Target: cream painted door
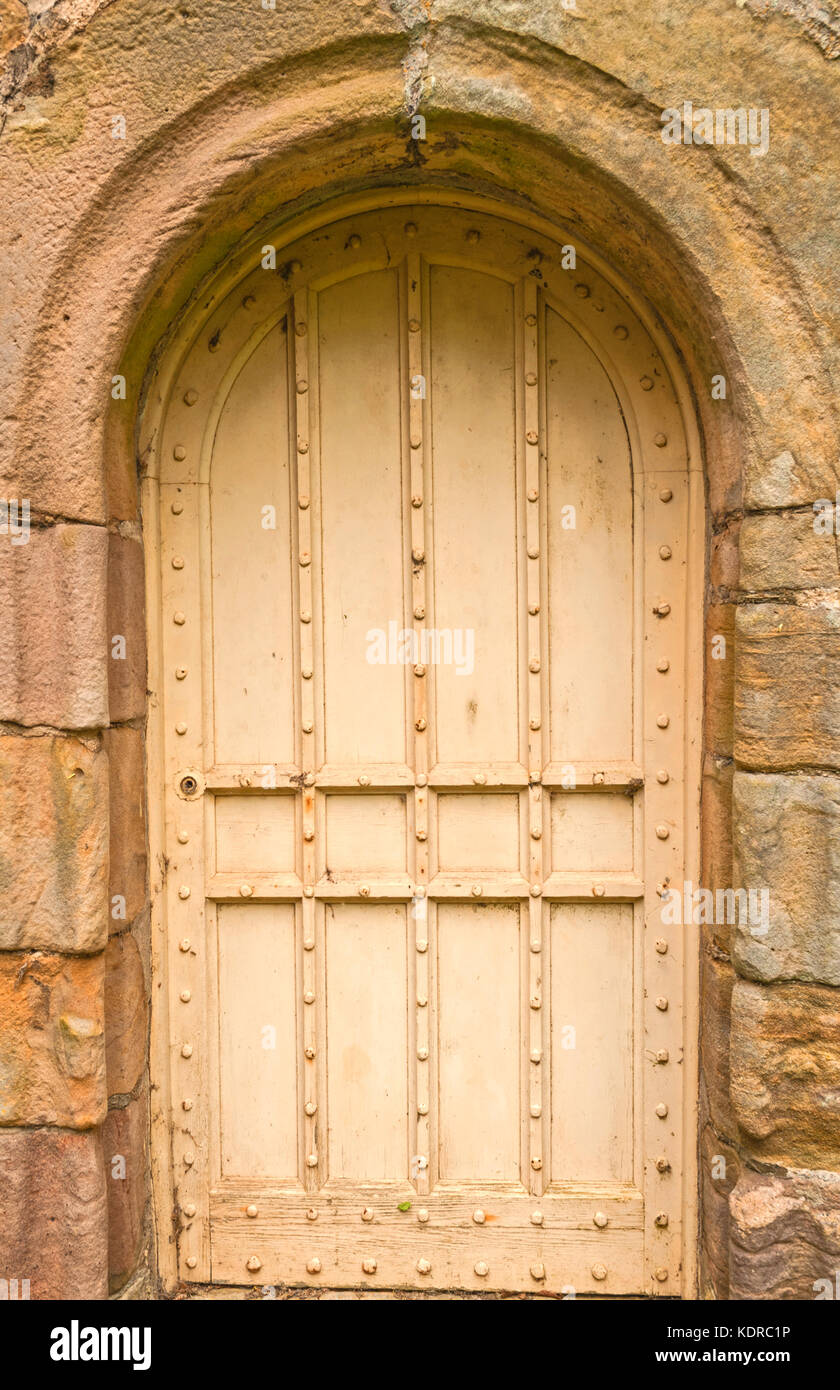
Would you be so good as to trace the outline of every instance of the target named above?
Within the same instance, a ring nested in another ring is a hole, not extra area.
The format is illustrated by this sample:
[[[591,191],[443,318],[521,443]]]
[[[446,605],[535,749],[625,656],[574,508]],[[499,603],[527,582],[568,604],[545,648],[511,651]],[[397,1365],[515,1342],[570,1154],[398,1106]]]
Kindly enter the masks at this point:
[[[228,1283],[672,1294],[682,1289],[684,931],[661,926],[658,894],[685,874],[686,742],[684,710],[689,472],[680,410],[662,357],[637,316],[583,253],[486,213],[424,203],[346,215],[253,265],[197,332],[174,373],[154,454],[160,486],[160,636],[155,704],[161,733],[165,883],[158,919],[167,944],[172,1162],[181,1278]]]

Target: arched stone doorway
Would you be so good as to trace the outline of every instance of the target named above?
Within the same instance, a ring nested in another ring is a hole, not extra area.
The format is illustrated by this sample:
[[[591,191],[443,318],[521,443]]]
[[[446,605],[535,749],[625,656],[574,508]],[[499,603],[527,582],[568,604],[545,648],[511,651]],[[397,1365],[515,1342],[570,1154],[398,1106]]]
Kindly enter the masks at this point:
[[[394,190],[327,207],[270,237],[185,322],[160,367],[158,401],[143,422],[148,443],[144,509],[150,583],[150,792],[153,854],[167,861],[166,885],[155,906],[169,1016],[157,1005],[171,1063],[155,1084],[168,1099],[157,1124],[158,1221],[178,1209],[179,1274],[186,1280],[691,1295],[694,1280],[697,948],[691,927],[661,927],[663,887],[698,876],[700,643],[704,497],[697,434],[670,345],[584,243],[497,203],[436,190]]]

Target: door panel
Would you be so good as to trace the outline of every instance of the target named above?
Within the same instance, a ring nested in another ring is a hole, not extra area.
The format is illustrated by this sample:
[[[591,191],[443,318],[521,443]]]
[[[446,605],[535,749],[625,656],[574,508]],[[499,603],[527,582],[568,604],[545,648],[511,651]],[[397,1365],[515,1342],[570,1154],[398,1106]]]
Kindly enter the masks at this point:
[[[167,943],[172,1151],[182,1278],[231,1282],[674,1295],[682,1281],[683,990],[689,959],[682,929],[661,926],[659,892],[686,872],[686,751],[685,690],[689,475],[680,409],[660,353],[625,299],[582,257],[570,272],[552,239],[485,213],[425,204],[350,215],[290,244],[282,275],[255,269],[213,312],[174,375],[160,440],[160,656],[154,707],[163,745],[165,894],[155,916]]]

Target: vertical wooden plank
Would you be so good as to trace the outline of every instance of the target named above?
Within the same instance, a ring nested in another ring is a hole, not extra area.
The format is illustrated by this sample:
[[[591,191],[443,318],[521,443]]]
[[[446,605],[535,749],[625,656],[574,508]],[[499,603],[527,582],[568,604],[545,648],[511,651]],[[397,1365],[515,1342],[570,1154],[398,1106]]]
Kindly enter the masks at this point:
[[[298,1175],[297,1010],[295,907],[291,904],[227,904],[218,908],[218,974],[219,985],[221,1177],[293,1179]]]
[[[550,614],[551,757],[554,761],[571,765],[577,760],[618,760],[632,757],[633,644],[634,640],[632,471],[626,430],[614,388],[588,345],[551,307],[546,312],[547,412],[547,496]]]
[[[403,537],[400,454],[399,288],[396,270],[360,274],[320,292],[318,307],[320,479],[320,509],[322,566],[325,758],[330,766],[406,762],[406,713],[404,664],[392,659],[386,645],[392,631],[395,645],[404,620]],[[377,653],[373,634],[384,634],[385,649]]]
[[[517,665],[513,655],[518,651],[515,398],[515,324],[513,287],[507,282],[477,271],[433,265],[430,273],[431,401],[434,531],[433,599],[434,629],[462,642],[462,661],[435,665],[437,760],[450,763],[518,762],[520,750]],[[474,641],[473,670],[467,657],[467,642]]]
[[[209,1224],[210,1169],[208,991],[209,959],[205,879],[205,818],[201,795],[207,746],[212,744],[210,722],[205,716],[202,699],[203,645],[211,643],[210,627],[202,624],[200,559],[207,549],[207,531],[201,544],[202,519],[198,484],[169,483],[161,487],[161,594],[163,614],[163,724],[165,732],[165,785],[167,874],[165,884],[172,1029],[169,1042],[174,1175],[182,1219],[178,1244],[178,1270],[180,1278],[204,1280],[211,1278]]]
[[[408,1088],[405,907],[401,904],[366,904],[338,903],[326,905],[327,1092],[329,1119],[329,1170],[331,1179],[365,1182],[405,1179]]]
[[[314,772],[316,753],[315,702],[313,690],[315,656],[312,619],[313,602],[312,489],[311,452],[313,434],[310,407],[312,320],[315,309],[314,297],[304,288],[294,296],[294,350],[297,535],[300,750],[302,769],[301,848],[302,898],[300,911],[302,956],[303,1056],[301,1063],[303,1122],[304,1185],[307,1191],[316,1191],[325,1179],[320,1146],[322,1120],[319,1114],[319,1094],[322,1089],[323,1073],[318,1044],[318,973],[316,917],[314,898],[317,859]]]
[[[287,358],[287,326],[285,318],[269,332],[239,372],[221,412],[214,441],[210,478],[213,645],[212,664],[215,760],[219,762],[293,762],[295,751],[294,726],[293,617],[291,558],[288,542],[290,523],[290,480]]]
[[[518,292],[523,314],[520,393],[523,401],[524,446],[520,444],[519,457],[524,460],[525,556],[526,646],[527,671],[524,676],[528,722],[529,879],[528,1022],[528,1183],[531,1194],[540,1195],[544,1188],[545,1118],[542,1110],[550,1059],[545,1057],[543,1017],[543,920],[542,887],[544,874],[542,844],[543,816],[541,781],[544,763],[543,742],[542,601],[542,525],[540,448],[542,379],[539,350],[538,289],[534,279],[526,276]]]
[[[440,1152],[440,1179],[447,1182],[517,1182],[520,1178],[521,1053],[520,1048],[520,905],[440,903],[437,909],[437,989]]]
[[[554,903],[551,907],[552,1105],[552,1182],[594,1183],[633,1182],[633,908],[627,904]]]
[[[429,1017],[430,1013],[428,867],[429,675],[423,657],[422,640],[427,614],[427,550],[426,459],[427,336],[424,322],[428,309],[420,257],[415,253],[407,254],[404,287],[406,333],[405,358],[408,376],[403,386],[403,398],[408,401],[408,451],[403,448],[404,470],[407,476],[410,510],[409,524],[411,577],[410,586],[416,661],[413,668],[413,730],[407,731],[407,746],[413,743],[415,780],[414,809],[415,836],[413,917],[415,958],[415,1011],[414,1024],[415,1068],[414,1089],[416,1116],[411,1142],[411,1175],[420,1196],[429,1193],[431,1180],[430,1092],[431,1044]]]

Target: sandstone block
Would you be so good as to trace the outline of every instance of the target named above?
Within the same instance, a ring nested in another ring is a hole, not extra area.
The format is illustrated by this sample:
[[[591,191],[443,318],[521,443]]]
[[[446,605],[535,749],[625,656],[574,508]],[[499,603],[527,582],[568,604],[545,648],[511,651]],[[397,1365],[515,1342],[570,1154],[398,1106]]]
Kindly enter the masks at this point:
[[[732,1102],[737,1122],[750,1153],[766,1162],[797,1168],[840,1169],[840,1057],[836,1043],[840,1034],[840,991],[822,986],[796,983],[765,986],[738,979],[732,997],[730,1056]]]
[[[104,1032],[104,954],[92,957],[66,957],[33,953],[0,953],[0,1126],[54,1125],[81,1130],[102,1123],[107,1109]]]
[[[28,726],[45,725],[63,729],[99,729],[108,722],[106,601],[107,533],[98,526],[62,524],[47,528],[32,528],[27,544],[0,546],[0,719]]]
[[[767,933],[749,923],[736,924],[732,956],[740,973],[759,981],[794,979],[840,986],[840,778],[832,776],[757,774],[736,771],[733,781],[734,886],[770,893]]]
[[[101,1299],[107,1296],[107,1256],[108,1240],[105,1172],[100,1131],[72,1132],[44,1129],[0,1130],[0,1275],[30,1279],[30,1299]]]
[[[730,1097],[730,1004],[735,975],[729,966],[706,955],[702,963],[701,987],[702,995],[701,1017],[702,1021],[701,1038],[702,1070],[709,1119],[718,1133],[734,1138],[735,1126]]]
[[[145,711],[146,686],[145,607],[145,582],[143,548],[139,540],[117,532],[109,534],[108,555],[108,591],[107,604],[108,626],[108,676],[110,720],[116,722],[142,717]]]
[[[736,665],[735,634],[735,607],[729,604],[711,604],[707,610],[705,628],[706,686],[704,717],[704,742],[708,750],[725,755],[732,754],[734,686]]]
[[[110,861],[109,908],[111,931],[120,930],[143,910],[147,901],[147,872],[144,747],[142,731],[131,728],[112,728],[103,735],[108,757],[110,796]]]
[[[93,952],[103,948],[107,939],[108,809],[107,759],[95,741],[75,738],[0,736],[0,950],[35,948],[65,952]]]
[[[740,587],[744,590],[755,591],[770,589],[801,589],[836,586],[840,580],[836,539],[833,535],[816,534],[814,528],[814,512],[785,514],[749,515],[744,518],[741,533]]]
[[[735,705],[735,756],[738,763],[763,769],[805,767],[840,768],[840,609],[823,606],[809,607],[764,603],[739,606],[736,618]]]
[[[820,1280],[828,1280],[834,1290],[835,1272],[840,1266],[840,1174],[794,1170],[781,1176],[757,1173],[744,1169],[730,1197],[730,1300],[815,1300],[821,1291]]]
[[[123,1095],[133,1092],[142,1074],[147,1060],[148,1012],[147,995],[142,962],[138,947],[131,933],[124,933],[110,939],[105,956],[105,1034],[107,1086],[109,1095]]]
[[[108,1198],[109,1286],[112,1293],[123,1287],[137,1267],[144,1235],[144,1217],[147,1199],[147,1154],[148,1100],[145,1093],[122,1108],[109,1110],[102,1132],[103,1157]]]

